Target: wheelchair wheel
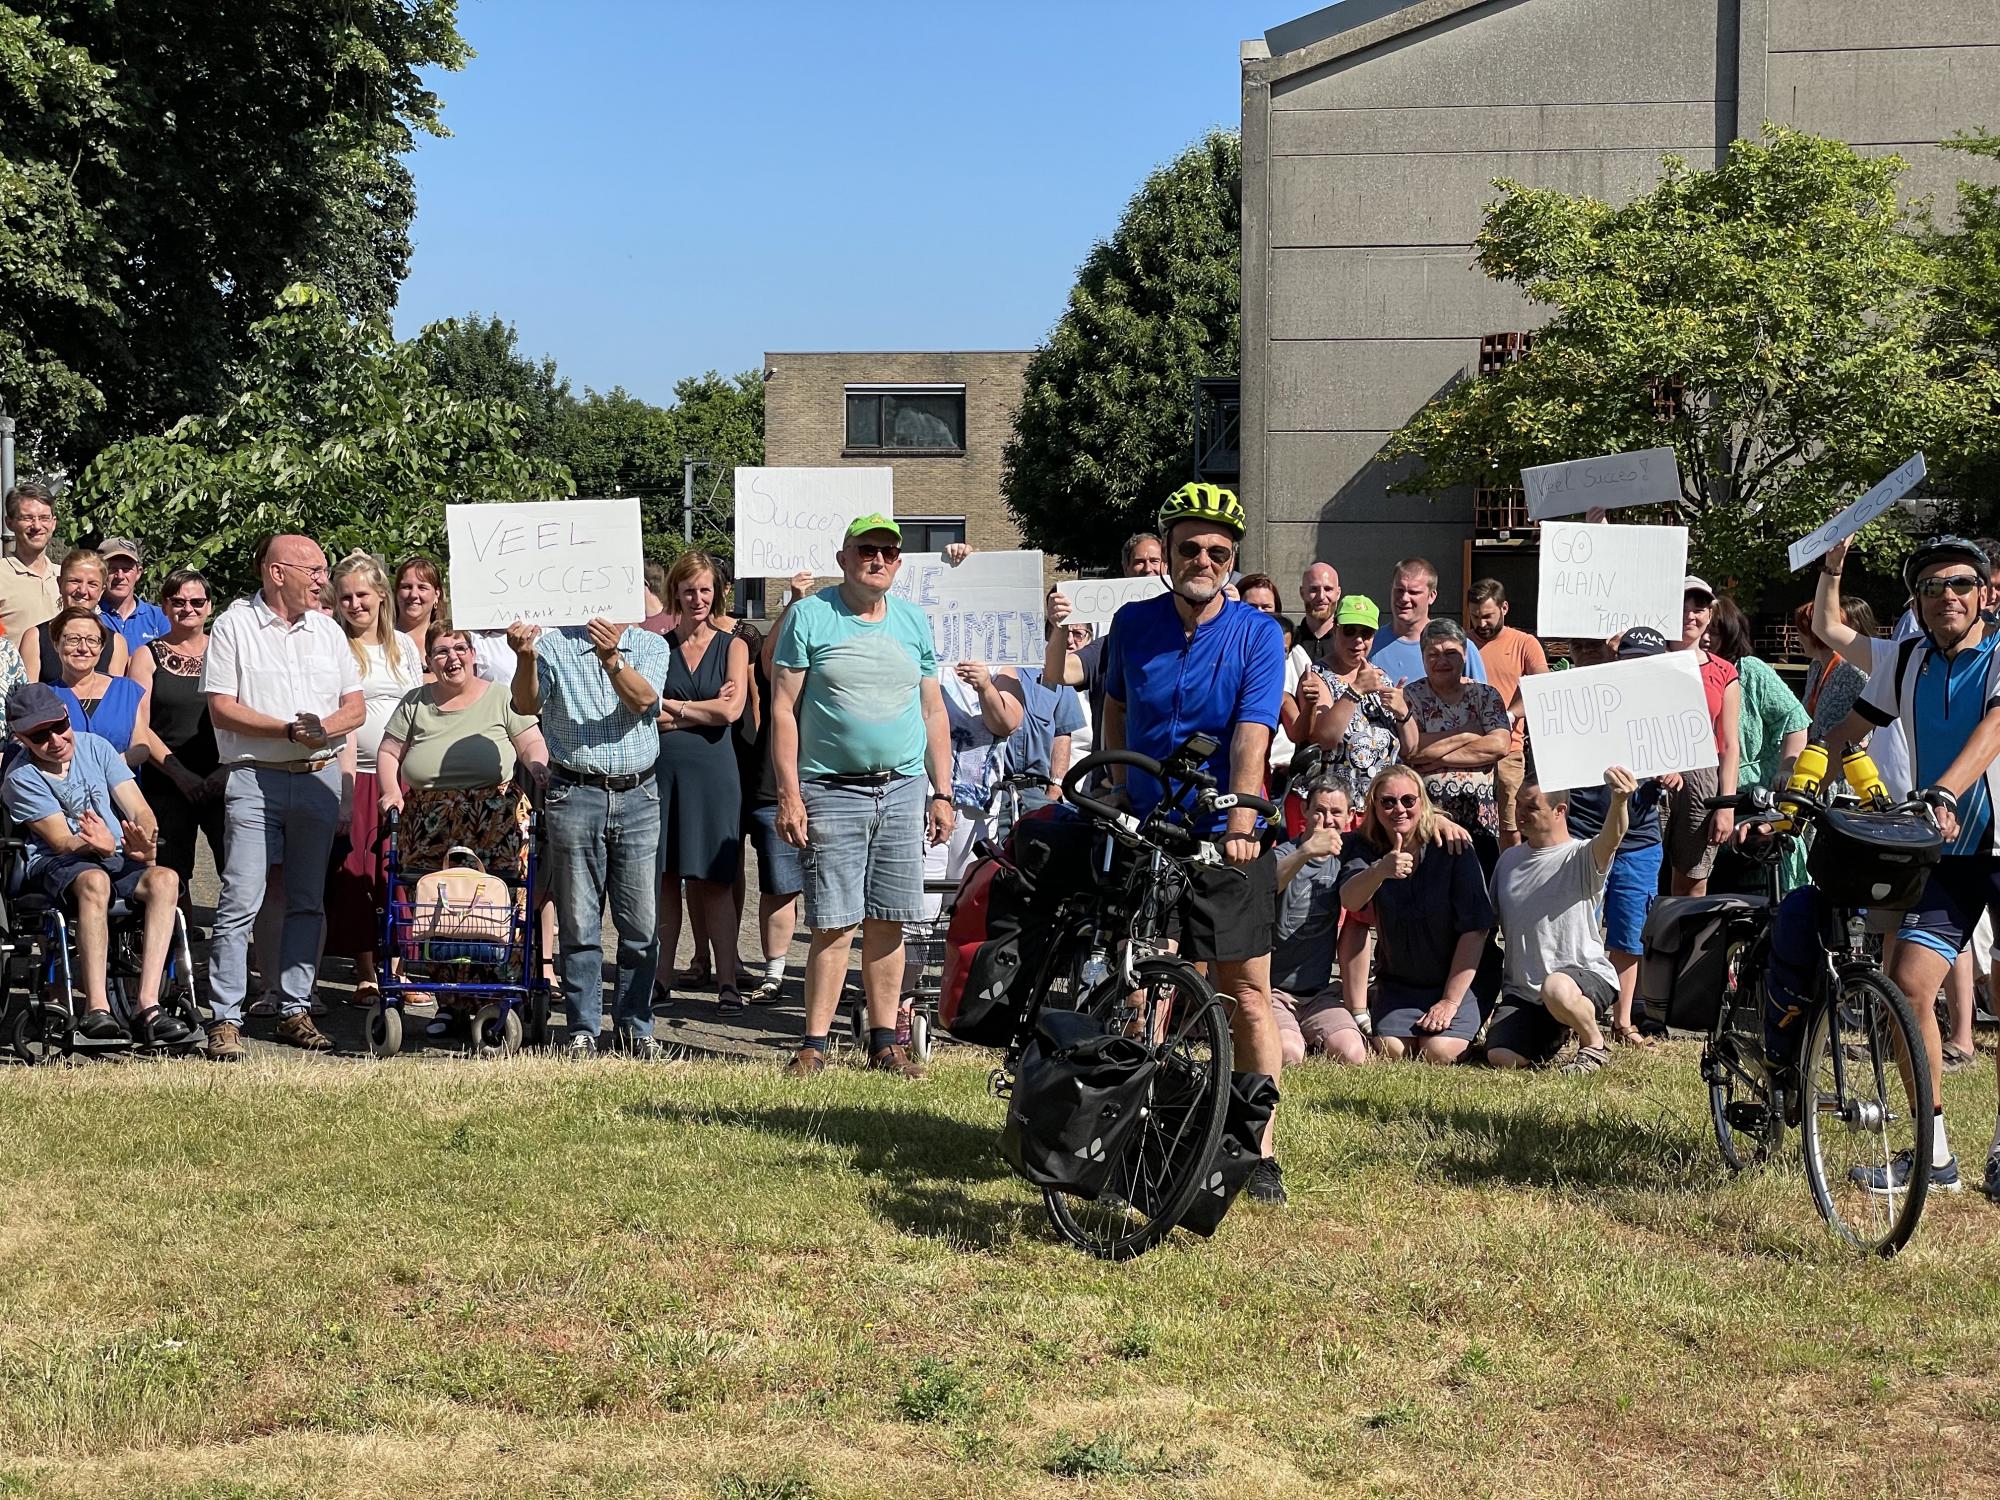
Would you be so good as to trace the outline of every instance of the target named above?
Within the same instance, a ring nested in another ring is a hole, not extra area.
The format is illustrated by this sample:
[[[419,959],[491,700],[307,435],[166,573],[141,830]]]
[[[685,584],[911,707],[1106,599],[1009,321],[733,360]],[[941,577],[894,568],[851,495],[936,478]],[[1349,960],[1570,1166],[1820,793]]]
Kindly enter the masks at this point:
[[[1818,1211],[1839,1237],[1865,1252],[1887,1256],[1899,1250],[1915,1230],[1927,1196],[1934,1129],[1932,1079],[1909,1000],[1875,971],[1842,974],[1835,994],[1815,1014],[1801,1060],[1802,1142],[1808,1179]],[[1908,1178],[1901,1189],[1887,1190],[1887,1176],[1907,1156]]]
[[[485,1058],[509,1057],[519,1053],[522,1044],[523,1026],[518,1008],[508,1007],[503,1018],[499,1004],[488,1004],[480,1009],[474,1019],[472,1029],[472,1047],[474,1055]]]
[[[62,1007],[42,1002],[30,1002],[19,1007],[15,1014],[10,1034],[10,1046],[22,1063],[33,1066],[64,1060],[72,1050],[72,1017]]]
[[[366,1039],[370,1053],[378,1058],[395,1056],[403,1047],[404,1033],[403,1014],[400,1006],[391,1006],[378,1000],[369,1010],[366,1026]]]
[[[1188,962],[1157,956],[1136,965],[1137,989],[1129,994],[1115,976],[1085,996],[1077,1009],[1101,1018],[1107,1029],[1153,1037],[1158,1068],[1144,1118],[1135,1129],[1103,1191],[1090,1202],[1045,1189],[1045,1207],[1057,1231],[1071,1243],[1101,1258],[1118,1261],[1136,1257],[1165,1238],[1191,1203],[1215,1155],[1225,1127],[1233,1056],[1228,1020],[1220,998]]]

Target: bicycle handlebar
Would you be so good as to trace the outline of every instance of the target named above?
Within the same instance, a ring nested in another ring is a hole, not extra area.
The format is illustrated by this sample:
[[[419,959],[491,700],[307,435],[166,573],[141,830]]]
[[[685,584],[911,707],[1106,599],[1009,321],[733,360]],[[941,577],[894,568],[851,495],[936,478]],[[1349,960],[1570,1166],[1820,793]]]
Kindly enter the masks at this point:
[[[1099,769],[1120,765],[1139,770],[1164,783],[1175,778],[1166,765],[1134,750],[1103,750],[1088,755],[1069,769],[1062,782],[1063,797],[1089,816],[1136,833],[1141,825],[1133,814],[1081,792],[1082,781]],[[1200,779],[1211,782],[1198,794],[1196,811],[1224,811],[1244,806],[1267,818],[1276,818],[1279,809],[1266,799],[1245,793],[1216,792],[1211,779],[1205,776]]]

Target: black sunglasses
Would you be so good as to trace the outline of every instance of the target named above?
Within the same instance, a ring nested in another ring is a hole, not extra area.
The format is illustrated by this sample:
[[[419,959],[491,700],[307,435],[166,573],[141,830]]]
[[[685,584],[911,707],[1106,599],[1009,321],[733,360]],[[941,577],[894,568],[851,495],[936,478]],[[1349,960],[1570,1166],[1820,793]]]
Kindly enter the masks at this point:
[[[1926,578],[1917,584],[1916,591],[1922,598],[1935,599],[1943,595],[1947,590],[1955,595],[1964,597],[1986,582],[1973,574]]]
[[[1234,548],[1230,546],[1206,546],[1190,541],[1183,541],[1176,546],[1176,553],[1179,558],[1190,561],[1197,559],[1205,554],[1210,562],[1226,567],[1234,558]]]
[[[1398,796],[1385,794],[1377,799],[1377,806],[1383,809],[1397,808],[1408,810],[1416,808],[1419,804],[1419,797],[1415,794],[1405,794]]]
[[[877,544],[862,542],[853,543],[855,552],[863,559],[878,558],[884,561],[893,562],[900,558],[901,548],[896,544]]]
[[[58,736],[69,732],[70,728],[69,720],[65,719],[22,732],[22,738],[31,743],[38,744],[46,743]]]

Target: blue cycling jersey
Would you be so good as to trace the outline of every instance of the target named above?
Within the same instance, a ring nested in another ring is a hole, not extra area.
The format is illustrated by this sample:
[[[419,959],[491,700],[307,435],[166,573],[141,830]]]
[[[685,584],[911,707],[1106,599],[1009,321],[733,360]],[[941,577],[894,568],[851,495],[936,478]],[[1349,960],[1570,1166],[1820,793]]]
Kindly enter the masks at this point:
[[[1106,696],[1125,706],[1124,747],[1164,762],[1193,734],[1209,734],[1219,743],[1206,768],[1224,791],[1230,787],[1230,743],[1237,724],[1250,723],[1276,729],[1284,689],[1285,653],[1282,629],[1273,617],[1237,601],[1225,601],[1221,611],[1188,634],[1171,593],[1125,605],[1116,613],[1107,648]],[[1164,790],[1154,778],[1134,770],[1127,781],[1134,809],[1142,815],[1158,802]],[[1201,832],[1219,831],[1227,816],[1205,819]]]
[[[1877,727],[1897,726],[1908,744],[1917,789],[1936,784],[1956,759],[1988,711],[2000,703],[2000,634],[1982,629],[1982,638],[1948,656],[1929,634],[1900,643],[1898,651],[1873,674],[1856,711]],[[1959,834],[1946,846],[1946,855],[1993,853],[1996,829],[1993,816],[1995,767],[1991,767],[1958,800]]]

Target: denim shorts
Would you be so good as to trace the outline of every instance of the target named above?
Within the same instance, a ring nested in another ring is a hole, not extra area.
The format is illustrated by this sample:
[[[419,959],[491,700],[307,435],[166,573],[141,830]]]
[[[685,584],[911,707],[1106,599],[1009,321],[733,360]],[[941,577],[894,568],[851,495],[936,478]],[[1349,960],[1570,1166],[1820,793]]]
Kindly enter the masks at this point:
[[[912,923],[923,919],[926,788],[924,777],[908,775],[879,786],[858,786],[811,779],[803,781],[802,792],[808,819],[808,848],[803,852],[805,921],[815,931],[852,926],[866,919]]]
[[[805,879],[801,851],[780,837],[777,828],[777,803],[764,803],[748,809],[745,829],[756,855],[760,893],[776,895],[795,895],[802,891]]]
[[[1654,844],[1635,849],[1618,851],[1607,874],[1603,900],[1606,949],[1637,955],[1643,952],[1642,934],[1645,922],[1657,894],[1663,854],[1662,845]]]

